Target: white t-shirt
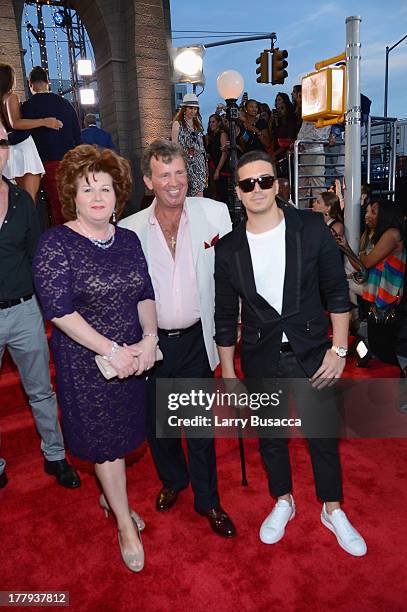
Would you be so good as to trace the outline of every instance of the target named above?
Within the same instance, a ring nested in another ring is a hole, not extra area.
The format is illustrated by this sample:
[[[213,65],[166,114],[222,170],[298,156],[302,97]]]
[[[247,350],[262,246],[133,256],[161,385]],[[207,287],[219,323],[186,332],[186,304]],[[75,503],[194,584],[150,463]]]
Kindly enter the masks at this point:
[[[286,231],[285,218],[276,227],[271,230],[258,234],[246,232],[250,250],[257,293],[263,297],[280,315],[282,311],[285,272],[286,261],[285,254],[285,229]],[[283,333],[282,342],[288,342],[287,336]]]

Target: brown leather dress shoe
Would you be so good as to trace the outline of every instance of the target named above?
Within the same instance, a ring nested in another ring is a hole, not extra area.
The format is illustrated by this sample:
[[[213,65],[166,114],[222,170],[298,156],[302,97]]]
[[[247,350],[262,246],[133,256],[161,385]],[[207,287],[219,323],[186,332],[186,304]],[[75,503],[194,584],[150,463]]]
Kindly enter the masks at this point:
[[[170,488],[163,487],[160,491],[156,499],[156,509],[161,512],[169,510],[176,502],[178,497],[178,492]]]
[[[207,518],[212,529],[215,533],[221,536],[229,538],[236,536],[236,529],[232,521],[226,512],[220,507],[218,508],[214,508],[207,511],[198,511],[199,514]]]

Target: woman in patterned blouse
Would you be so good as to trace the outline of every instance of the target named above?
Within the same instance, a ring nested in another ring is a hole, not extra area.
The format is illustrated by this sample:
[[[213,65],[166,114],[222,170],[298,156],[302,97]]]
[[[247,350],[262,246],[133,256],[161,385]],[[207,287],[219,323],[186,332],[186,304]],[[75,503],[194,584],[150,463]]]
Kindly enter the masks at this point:
[[[207,184],[207,163],[204,143],[202,122],[199,110],[199,104],[198,97],[194,94],[185,94],[180,108],[174,118],[172,126],[172,141],[180,144],[186,153],[187,161],[188,182],[189,186],[187,196],[192,196],[203,197],[203,191]]]

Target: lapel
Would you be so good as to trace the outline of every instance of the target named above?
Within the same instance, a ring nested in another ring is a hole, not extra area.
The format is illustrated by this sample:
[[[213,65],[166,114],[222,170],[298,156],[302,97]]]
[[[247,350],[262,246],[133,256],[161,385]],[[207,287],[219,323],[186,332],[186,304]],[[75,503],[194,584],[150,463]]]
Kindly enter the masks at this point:
[[[281,318],[288,317],[299,312],[300,308],[301,274],[302,261],[301,250],[301,233],[302,223],[297,211],[281,206],[284,214],[286,225],[286,238],[285,242],[286,258],[286,264],[283,294],[283,304]],[[256,289],[251,255],[246,233],[246,223],[244,220],[235,230],[235,249],[234,256],[239,282],[244,294],[261,321],[265,323],[277,321],[281,317],[274,308],[261,296],[257,293]]]
[[[148,264],[149,264],[150,260],[150,243],[149,236],[150,238],[149,226],[150,220],[149,222],[150,215],[153,209],[155,203],[155,199],[149,207],[135,214],[139,216],[139,221],[138,225],[134,228],[138,236],[142,246],[144,254]]]
[[[301,232],[303,223],[297,210],[282,206],[286,223],[286,264],[284,284],[282,314],[282,319],[298,313],[300,310],[301,286],[302,264],[302,239]]]
[[[208,225],[208,221],[205,215],[203,214],[199,203],[195,203],[191,204],[187,197],[184,204],[188,217],[188,223],[191,241],[194,267],[196,268],[200,252],[204,249],[204,242],[202,237],[207,235],[206,229]]]

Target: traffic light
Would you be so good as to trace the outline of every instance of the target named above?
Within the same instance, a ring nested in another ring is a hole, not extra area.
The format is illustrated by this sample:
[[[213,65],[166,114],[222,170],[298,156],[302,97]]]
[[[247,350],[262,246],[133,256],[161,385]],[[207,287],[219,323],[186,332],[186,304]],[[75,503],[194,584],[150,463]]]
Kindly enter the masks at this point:
[[[269,52],[265,49],[256,60],[256,64],[259,64],[259,66],[256,70],[256,74],[259,75],[256,80],[259,83],[269,83]]]
[[[288,56],[288,52],[285,50],[281,50],[278,48],[274,48],[272,51],[272,75],[271,82],[273,85],[278,84],[283,84],[285,79],[289,76],[286,70],[288,66],[288,62],[285,60]]]

